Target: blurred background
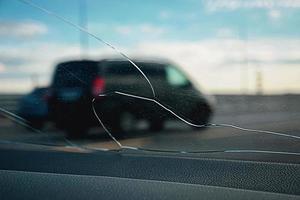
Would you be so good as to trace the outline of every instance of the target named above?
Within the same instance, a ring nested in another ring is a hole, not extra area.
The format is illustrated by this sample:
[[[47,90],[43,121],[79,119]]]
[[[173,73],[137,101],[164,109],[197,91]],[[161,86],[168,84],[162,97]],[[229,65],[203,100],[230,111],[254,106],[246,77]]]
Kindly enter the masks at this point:
[[[182,1],[157,1],[153,0],[143,2],[132,0],[122,2],[118,1],[96,1],[90,0],[62,1],[42,1],[33,1],[44,7],[49,9],[82,26],[120,49],[127,54],[135,54],[166,57],[178,63],[209,92],[227,94],[254,94],[258,93],[275,94],[298,93],[300,88],[299,81],[299,24],[300,18],[299,12],[300,1],[266,0],[244,1],[236,0],[198,1],[194,0]],[[1,80],[0,93],[23,93],[28,92],[34,87],[48,84],[55,64],[59,61],[71,58],[97,58],[116,53],[95,40],[60,21],[16,0],[11,1],[0,0],[0,10],[1,62],[0,66]]]
[[[177,64],[184,73],[199,86],[201,90],[214,98],[214,122],[240,124],[248,127],[290,132],[299,131],[300,107],[300,38],[300,1],[272,0],[179,0],[165,1],[151,0],[103,1],[89,0],[59,1],[33,0],[31,1],[58,14],[79,25],[113,45],[129,56],[136,57],[165,58]],[[84,59],[100,59],[119,55],[106,46],[63,22],[17,0],[0,0],[0,107],[14,113],[18,111],[22,98],[36,88],[44,88],[50,85],[56,65],[64,61]],[[198,141],[209,140],[204,146],[223,144],[234,145],[225,142],[232,139],[232,130],[222,130],[217,140],[213,140],[219,134],[209,129],[199,136]],[[168,140],[171,136],[167,134],[165,136],[146,134],[143,140],[127,140],[128,144],[164,146],[167,140],[170,148],[177,146]],[[2,124],[0,130],[8,138],[16,132],[11,123],[1,118]],[[238,138],[234,144],[244,146],[246,141],[253,141],[254,137]],[[40,91],[38,104],[42,105],[48,94]],[[191,132],[192,136],[180,145],[185,149],[196,135]],[[46,104],[37,113],[43,116],[47,111]],[[93,146],[94,138],[89,138],[86,143]],[[181,140],[177,136],[173,134],[174,140]],[[178,126],[170,124],[171,129]],[[50,132],[58,132],[50,128]]]

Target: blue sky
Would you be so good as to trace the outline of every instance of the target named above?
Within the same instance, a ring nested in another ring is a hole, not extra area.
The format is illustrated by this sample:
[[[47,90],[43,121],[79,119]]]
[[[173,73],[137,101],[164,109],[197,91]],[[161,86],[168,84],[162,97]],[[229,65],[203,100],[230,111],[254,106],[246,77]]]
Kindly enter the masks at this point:
[[[266,82],[265,87],[267,92],[279,92],[300,91],[295,85],[299,80],[297,76],[300,57],[299,53],[300,19],[300,2],[276,0],[228,0],[204,1],[188,0],[172,0],[167,1],[151,0],[140,1],[136,0],[119,1],[87,0],[88,28],[92,32],[130,54],[138,53],[163,56],[173,60],[182,65],[191,74],[206,72],[206,76],[202,78],[194,77],[199,83],[213,92],[239,92],[242,87],[253,92],[255,88],[253,75],[257,69],[258,63],[267,74],[273,74],[265,77]],[[0,0],[0,40],[2,55],[0,59],[0,77],[4,84],[0,91],[27,91],[32,87],[28,78],[34,73],[38,75],[42,84],[47,84],[55,62],[66,57],[78,57],[79,51],[79,32],[72,27],[17,0]],[[80,0],[50,0],[33,0],[32,2],[57,13],[75,23],[79,23],[79,14]],[[100,56],[106,53],[112,53],[104,46],[89,38],[89,50],[85,55],[90,56]],[[249,64],[240,64],[246,59],[254,62],[248,71],[249,83],[241,87],[240,78],[232,82],[232,77],[242,74],[238,71]],[[12,81],[24,80],[23,86],[7,84]],[[278,91],[270,82],[284,83]],[[283,73],[292,78],[288,81],[279,76]],[[223,80],[222,84],[215,84],[215,78]],[[289,48],[292,52],[286,53]],[[267,62],[270,67],[265,67]]]
[[[217,12],[208,11],[207,6],[207,1],[198,1],[190,0],[186,1],[180,0],[169,1],[149,0],[142,1],[136,0],[118,1],[114,0],[110,1],[98,0],[87,0],[88,17],[91,30],[101,30],[101,36],[106,39],[118,43],[124,43],[126,39],[121,37],[117,32],[112,32],[111,28],[115,26],[128,25],[149,24],[158,26],[167,29],[167,34],[163,36],[163,39],[176,40],[193,40],[211,38],[216,36],[218,30],[225,27],[235,31],[240,38],[251,37],[280,37],[299,38],[300,12],[298,8],[288,8],[260,9],[247,9],[245,8],[233,11],[229,9],[218,10]],[[39,22],[47,25],[49,32],[38,39],[59,42],[72,43],[78,41],[78,33],[72,28],[52,17],[46,15],[40,11],[26,5],[16,0],[2,0],[0,3],[0,19],[6,21],[24,21],[29,20]],[[80,0],[69,1],[53,0],[49,1],[43,0],[37,1],[33,1],[34,2],[65,17],[74,22],[78,22],[79,14]],[[276,21],[276,12],[280,13],[280,20]],[[271,12],[275,13],[273,19]]]

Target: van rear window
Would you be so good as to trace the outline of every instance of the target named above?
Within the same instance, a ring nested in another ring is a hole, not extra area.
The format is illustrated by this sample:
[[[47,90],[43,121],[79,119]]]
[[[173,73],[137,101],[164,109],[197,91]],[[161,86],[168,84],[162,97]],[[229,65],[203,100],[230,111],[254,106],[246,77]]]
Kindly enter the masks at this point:
[[[58,64],[54,77],[53,86],[56,87],[79,87],[88,86],[90,83],[93,77],[96,75],[97,71],[97,62],[72,62],[68,63]]]

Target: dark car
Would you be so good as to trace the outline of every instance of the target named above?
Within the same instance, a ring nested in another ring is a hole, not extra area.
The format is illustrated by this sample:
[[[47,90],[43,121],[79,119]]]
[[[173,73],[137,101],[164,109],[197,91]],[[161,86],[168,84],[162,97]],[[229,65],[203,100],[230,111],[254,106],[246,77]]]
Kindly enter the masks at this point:
[[[66,130],[68,134],[72,136],[85,133],[90,127],[96,125],[97,121],[92,109],[94,107],[100,118],[108,129],[118,135],[133,129],[139,119],[149,122],[149,128],[153,131],[158,131],[162,129],[165,121],[175,117],[156,103],[131,96],[127,96],[115,93],[117,91],[128,94],[140,96],[158,100],[162,104],[176,111],[179,116],[185,118],[193,123],[200,124],[208,123],[212,113],[212,107],[205,95],[201,93],[187,77],[187,76],[171,63],[162,61],[157,61],[134,60],[151,82],[157,95],[153,97],[150,86],[142,75],[130,62],[117,59],[106,59],[99,61],[84,60],[64,62],[57,65],[53,80],[51,87],[51,96],[49,103],[51,113],[51,117],[58,127]],[[106,96],[99,96],[99,94],[106,94]],[[91,102],[95,97],[95,103]]]
[[[18,115],[22,117],[28,121],[29,125],[35,128],[41,129],[46,121],[47,121],[48,115],[48,106],[47,102],[48,94],[48,89],[50,88],[35,88],[34,90],[27,95],[26,95],[20,100],[18,108]]]

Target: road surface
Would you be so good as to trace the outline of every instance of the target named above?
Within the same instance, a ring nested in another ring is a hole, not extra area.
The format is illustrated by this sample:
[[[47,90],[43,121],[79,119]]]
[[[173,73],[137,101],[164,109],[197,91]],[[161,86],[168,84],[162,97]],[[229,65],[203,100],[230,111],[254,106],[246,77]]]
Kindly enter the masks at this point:
[[[164,132],[152,133],[145,130],[136,131],[128,134],[118,141],[122,144],[126,146],[140,147],[152,149],[174,150],[187,151],[224,150],[255,150],[293,152],[300,152],[300,140],[298,139],[275,135],[255,132],[243,131],[232,128],[224,127],[214,127],[203,130],[195,130],[181,122],[167,122]],[[270,112],[265,113],[216,116],[213,120],[214,123],[232,124],[247,128],[272,131],[300,136],[300,112],[289,113],[281,112]],[[63,133],[55,129],[49,124],[42,133],[35,133],[27,130],[23,127],[14,123],[8,119],[0,118],[0,139],[10,141],[40,143],[50,142],[62,145],[65,144],[65,137]],[[116,143],[100,128],[95,128],[86,136],[80,139],[70,141],[75,145],[96,148],[105,148],[112,149],[117,148]]]

